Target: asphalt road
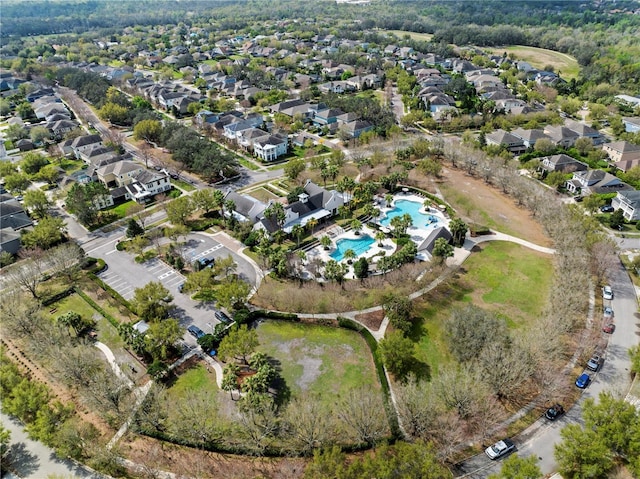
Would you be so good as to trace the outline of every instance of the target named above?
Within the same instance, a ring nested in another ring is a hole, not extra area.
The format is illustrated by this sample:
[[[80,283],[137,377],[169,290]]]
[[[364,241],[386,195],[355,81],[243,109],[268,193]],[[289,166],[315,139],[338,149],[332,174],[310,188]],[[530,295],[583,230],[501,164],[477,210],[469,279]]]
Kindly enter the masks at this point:
[[[543,417],[521,434],[513,439],[518,449],[517,454],[523,457],[534,456],[539,459],[538,464],[543,474],[550,474],[557,470],[557,464],[554,457],[554,445],[560,442],[560,429],[570,423],[581,423],[582,404],[586,398],[597,398],[601,392],[608,391],[619,397],[624,397],[631,383],[628,349],[638,343],[640,332],[640,325],[637,300],[633,284],[621,263],[609,278],[615,295],[612,301],[605,301],[605,306],[610,305],[614,311],[616,328],[613,334],[600,333],[604,342],[608,340],[604,362],[597,373],[591,373],[592,381],[584,391],[579,401],[561,418],[553,422],[547,420]],[[485,478],[500,471],[501,460],[491,461],[482,453],[465,461],[461,465],[464,477]],[[602,323],[601,311],[595,310],[593,327],[601,331]],[[577,378],[571,377],[567,379],[573,382]]]

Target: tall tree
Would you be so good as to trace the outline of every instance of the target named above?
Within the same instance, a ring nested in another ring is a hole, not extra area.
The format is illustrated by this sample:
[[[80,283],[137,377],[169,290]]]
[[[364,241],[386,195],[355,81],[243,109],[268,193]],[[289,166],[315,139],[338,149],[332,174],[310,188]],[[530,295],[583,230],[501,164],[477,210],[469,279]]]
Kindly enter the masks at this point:
[[[383,362],[386,368],[399,380],[404,381],[406,378],[412,366],[415,362],[415,350],[413,341],[405,336],[401,331],[393,331],[380,341],[379,346]]]
[[[149,282],[145,286],[135,289],[132,302],[137,313],[140,318],[146,321],[150,321],[154,322],[167,318],[170,306],[173,299],[166,287],[160,282]]]
[[[257,333],[256,329],[250,329],[245,325],[240,325],[239,327],[231,329],[229,333],[221,342],[218,353],[223,360],[234,358],[240,358],[244,364],[248,364],[248,357],[254,353],[259,344]]]

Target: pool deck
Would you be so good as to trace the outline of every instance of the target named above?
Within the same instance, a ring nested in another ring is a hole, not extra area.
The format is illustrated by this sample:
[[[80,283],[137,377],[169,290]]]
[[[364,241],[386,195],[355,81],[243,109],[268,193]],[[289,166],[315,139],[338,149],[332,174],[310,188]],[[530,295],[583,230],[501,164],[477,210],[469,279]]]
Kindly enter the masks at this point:
[[[307,261],[308,262],[318,258],[325,263],[333,259],[330,255],[336,248],[336,243],[342,239],[357,239],[364,235],[368,235],[375,239],[376,231],[364,225],[360,231],[360,235],[356,235],[353,230],[345,231],[337,227],[334,230],[335,233],[332,238],[332,243],[328,251],[321,246],[315,247],[306,253]],[[378,246],[378,241],[374,241],[369,250],[365,253],[357,257],[354,261],[363,256],[367,258],[370,264],[375,262],[372,257],[382,252],[389,256],[395,251],[396,247],[395,243],[389,238],[385,238],[382,242],[382,247]],[[351,266],[346,278],[354,278],[353,269]],[[348,263],[343,258],[340,263]]]
[[[419,213],[436,217],[438,221],[424,226],[412,226],[407,229],[407,232],[410,236],[412,241],[419,245],[427,238],[433,229],[442,226],[448,228],[449,220],[441,210],[431,207],[427,209],[423,206],[419,209]],[[399,193],[394,195],[392,204],[381,208],[382,216],[387,212],[395,209],[395,202],[399,200],[405,200],[423,204],[426,198],[412,193]],[[418,252],[417,258],[426,261],[430,261],[430,255],[426,252]],[[382,228],[390,230],[390,228],[382,226]],[[427,219],[425,216],[425,224]]]

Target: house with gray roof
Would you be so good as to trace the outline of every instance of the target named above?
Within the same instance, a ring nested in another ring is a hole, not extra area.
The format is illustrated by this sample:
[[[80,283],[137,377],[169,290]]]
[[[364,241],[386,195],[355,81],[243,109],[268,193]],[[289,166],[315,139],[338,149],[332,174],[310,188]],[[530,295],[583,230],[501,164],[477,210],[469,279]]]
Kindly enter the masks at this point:
[[[556,146],[568,148],[572,147],[580,136],[579,134],[569,128],[562,126],[552,125],[548,125],[544,128],[544,132]]]
[[[498,130],[486,135],[486,141],[488,145],[504,146],[508,151],[514,154],[520,154],[525,152],[526,148],[523,141],[521,139],[514,135],[499,128]]]
[[[628,221],[636,222],[640,220],[640,191],[636,190],[630,190],[628,191],[620,191],[612,200],[611,206],[615,209],[621,209],[623,212],[623,217]]]
[[[613,193],[620,191],[634,190],[634,188],[615,176],[602,170],[594,169],[583,171],[577,171],[573,173],[573,178],[566,182],[566,187],[569,192],[576,194],[588,195],[594,193],[600,194]]]
[[[233,191],[228,191],[225,196],[225,201],[232,201],[234,205],[233,214],[239,221],[248,221],[252,223],[256,223],[267,207],[267,204],[260,201],[248,195],[243,195]]]
[[[518,128],[510,132],[513,135],[521,139],[527,148],[533,148],[537,140],[545,138],[546,139],[550,138],[545,134],[543,130],[537,129],[531,129],[527,130],[520,128]]]
[[[540,158],[542,168],[549,172],[554,172],[556,171],[564,173],[572,173],[576,171],[585,171],[588,169],[588,165],[565,154],[559,154],[555,155]]]

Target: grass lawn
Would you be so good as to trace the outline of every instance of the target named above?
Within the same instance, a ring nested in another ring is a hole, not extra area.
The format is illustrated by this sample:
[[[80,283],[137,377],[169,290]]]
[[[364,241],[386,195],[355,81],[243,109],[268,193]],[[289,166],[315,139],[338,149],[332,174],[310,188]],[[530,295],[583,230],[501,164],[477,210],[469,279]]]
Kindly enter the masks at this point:
[[[430,366],[432,375],[437,374],[438,369],[454,361],[449,353],[443,325],[450,316],[452,309],[464,302],[471,302],[485,309],[496,312],[506,319],[511,328],[523,326],[535,327],[535,320],[541,316],[552,282],[553,271],[552,258],[513,243],[501,242],[493,242],[483,245],[483,251],[474,254],[464,263],[462,273],[455,279],[450,279],[428,294],[416,303],[416,315],[424,320],[416,324],[410,335],[416,342],[416,357]]]
[[[248,195],[266,203],[270,200],[279,198],[278,196],[264,188],[260,187],[247,193]]]
[[[115,219],[121,219],[125,218],[127,214],[127,210],[132,206],[136,204],[135,200],[130,200],[126,202],[118,205],[117,205],[112,208],[105,210],[116,215],[118,217]]]
[[[397,30],[380,30],[381,33],[391,33],[397,36],[402,39],[407,34],[411,39],[421,41],[425,41],[430,42],[433,36],[434,35],[425,33],[419,33],[407,31]]]
[[[84,161],[62,157],[59,162],[59,166],[68,174],[70,174],[82,169],[85,165]]]
[[[501,56],[506,50],[507,54],[513,53],[519,59],[526,61],[536,68],[541,69],[548,65],[553,66],[555,72],[560,74],[565,79],[570,79],[575,78],[579,75],[580,67],[576,59],[566,54],[547,49],[517,45],[500,48],[486,49],[490,52]]]
[[[510,242],[492,242],[482,246],[482,252],[471,256],[463,266],[467,272],[463,278],[471,284],[473,292],[466,295],[465,299],[502,315],[508,319],[510,326],[521,326],[541,316],[548,298],[548,291],[552,284],[553,268],[552,257]]]
[[[191,184],[181,180],[178,180],[172,179],[171,182],[174,186],[180,189],[184,190],[188,192],[192,191],[196,189],[196,187]]]
[[[196,364],[183,372],[178,376],[176,380],[167,391],[170,399],[184,399],[194,391],[205,389],[216,393],[219,391],[215,379],[215,374],[207,371],[204,365],[200,363]]]
[[[74,311],[84,318],[92,318],[94,314],[98,314],[82,297],[74,293],[49,306],[49,310],[47,312],[53,320],[70,311]]]
[[[260,324],[257,330],[260,342],[259,350],[275,358],[280,363],[282,375],[293,396],[313,394],[326,404],[332,404],[336,397],[360,386],[365,386],[378,389],[379,385],[370,352],[364,340],[354,331],[332,327],[281,321],[268,320]]]
[[[240,165],[253,171],[257,171],[261,168],[253,162],[243,157],[238,156],[238,161]]]

